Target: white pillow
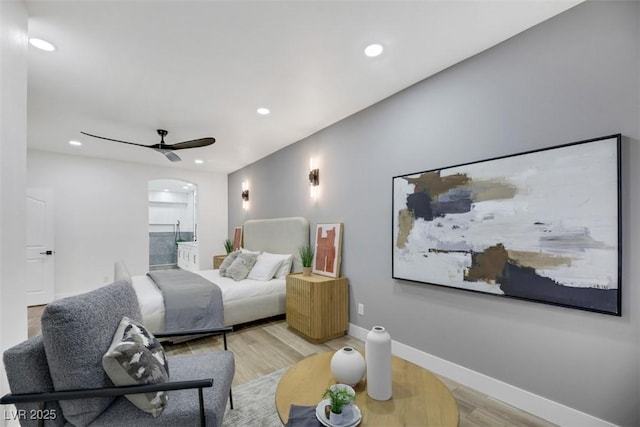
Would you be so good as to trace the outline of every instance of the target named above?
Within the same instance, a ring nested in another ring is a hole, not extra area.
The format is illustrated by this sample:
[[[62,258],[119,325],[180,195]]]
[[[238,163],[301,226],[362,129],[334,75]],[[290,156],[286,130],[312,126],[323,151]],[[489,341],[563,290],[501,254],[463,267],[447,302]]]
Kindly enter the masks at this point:
[[[281,254],[283,255],[276,255],[282,257],[282,262],[279,268],[276,272],[274,276],[277,279],[284,279],[291,271],[293,263],[293,255]]]
[[[281,264],[274,274],[274,278],[278,279],[282,279],[286,277],[286,275],[290,273],[292,268],[293,262],[293,256],[290,254],[275,254],[266,252],[262,252],[263,255],[268,255],[273,257],[277,257],[281,260]]]
[[[259,255],[255,264],[246,278],[250,279],[263,281],[267,281],[272,279],[280,267],[283,260],[279,255],[270,254],[265,252]]]

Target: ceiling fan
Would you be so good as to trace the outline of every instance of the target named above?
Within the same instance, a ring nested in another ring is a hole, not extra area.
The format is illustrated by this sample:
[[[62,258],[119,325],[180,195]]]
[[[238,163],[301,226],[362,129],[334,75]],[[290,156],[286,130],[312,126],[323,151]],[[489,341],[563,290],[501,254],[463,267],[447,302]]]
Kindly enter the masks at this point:
[[[164,142],[164,138],[168,133],[168,131],[163,129],[157,129],[157,133],[161,137],[161,141],[157,144],[147,145],[125,141],[95,135],[81,131],[82,134],[101,139],[143,147],[152,149],[165,155],[170,161],[174,162],[181,161],[181,158],[176,154],[173,151],[177,150],[204,147],[213,144],[216,138],[210,137],[186,141],[173,144],[167,144]]]

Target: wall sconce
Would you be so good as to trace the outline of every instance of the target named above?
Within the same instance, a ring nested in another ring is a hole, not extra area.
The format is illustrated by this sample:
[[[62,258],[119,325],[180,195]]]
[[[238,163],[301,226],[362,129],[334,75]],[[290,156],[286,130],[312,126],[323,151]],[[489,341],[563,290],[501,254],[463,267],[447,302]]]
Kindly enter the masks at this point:
[[[319,169],[312,169],[309,173],[308,177],[311,186],[318,186],[319,184]]]
[[[317,188],[319,185],[319,169],[314,167],[313,158],[309,158],[309,167],[310,171],[308,175],[310,186],[310,197],[314,199],[317,198],[318,194]]]
[[[242,190],[241,197],[243,201],[243,209],[247,210],[248,206],[249,196],[249,192],[248,185],[246,181],[245,180],[242,184]]]

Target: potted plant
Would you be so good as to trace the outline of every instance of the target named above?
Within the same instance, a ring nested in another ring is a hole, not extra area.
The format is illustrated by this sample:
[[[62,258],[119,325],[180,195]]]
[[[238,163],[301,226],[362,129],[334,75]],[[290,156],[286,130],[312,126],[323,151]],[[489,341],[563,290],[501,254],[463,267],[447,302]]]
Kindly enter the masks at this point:
[[[231,253],[233,250],[233,244],[231,240],[230,239],[226,239],[224,242],[224,247],[227,255]]]
[[[311,269],[313,261],[314,255],[314,249],[311,245],[300,246],[299,252],[303,268],[303,276],[311,276]]]
[[[355,398],[355,391],[350,387],[343,384],[336,384],[326,389],[323,394],[323,398],[328,398],[330,402],[329,417],[329,421],[333,424],[340,424],[343,420],[342,418],[345,407],[353,402]]]

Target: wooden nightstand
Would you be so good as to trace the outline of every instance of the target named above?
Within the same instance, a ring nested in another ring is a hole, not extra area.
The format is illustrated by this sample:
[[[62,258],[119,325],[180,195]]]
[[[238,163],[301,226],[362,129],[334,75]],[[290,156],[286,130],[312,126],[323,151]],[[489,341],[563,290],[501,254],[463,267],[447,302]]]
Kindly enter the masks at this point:
[[[348,328],[348,281],[347,277],[334,278],[318,275],[304,276],[300,273],[287,275],[286,280],[286,320],[290,328],[312,342],[319,343],[345,335]]]
[[[228,255],[216,255],[214,256],[213,257],[213,269],[219,269],[219,267],[226,257]]]

